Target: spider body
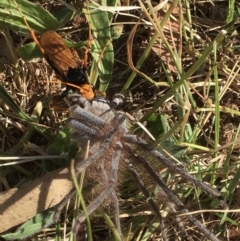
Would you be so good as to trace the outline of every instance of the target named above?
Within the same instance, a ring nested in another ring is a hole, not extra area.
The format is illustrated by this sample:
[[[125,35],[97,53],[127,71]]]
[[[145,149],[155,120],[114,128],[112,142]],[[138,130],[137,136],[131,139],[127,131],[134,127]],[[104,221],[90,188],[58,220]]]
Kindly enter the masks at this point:
[[[91,144],[89,157],[76,165],[75,171],[77,175],[86,169],[87,175],[94,179],[102,178],[100,182],[100,192],[95,196],[93,201],[87,207],[87,211],[89,215],[105,202],[108,200],[113,204],[115,212],[115,220],[117,228],[121,234],[119,215],[119,209],[116,191],[119,170],[127,169],[132,175],[153,211],[158,219],[162,234],[163,240],[167,240],[163,221],[160,214],[159,206],[152,198],[137,170],[134,166],[136,163],[141,166],[152,181],[152,185],[158,185],[161,190],[159,193],[160,197],[164,192],[164,198],[167,198],[173,212],[176,212],[175,208],[181,213],[189,212],[180,199],[168,188],[148,161],[149,157],[162,164],[169,169],[170,172],[177,173],[183,178],[194,183],[196,185],[217,198],[221,199],[221,194],[216,190],[192,176],[163,155],[141,138],[139,136],[130,134],[127,127],[126,115],[122,112],[113,110],[111,106],[121,102],[122,98],[119,94],[114,100],[114,104],[103,98],[97,98],[90,101],[79,95],[72,96],[72,102],[76,104],[70,108],[70,116],[68,124],[73,130],[73,139],[82,145],[89,139]],[[192,215],[187,215],[189,221],[193,223],[200,231],[204,235],[210,240],[215,241],[219,241],[219,239]],[[80,225],[85,219],[85,215],[81,212],[73,230],[76,233]],[[69,195],[60,203],[57,213],[58,215],[65,202],[71,196]],[[187,231],[181,230],[183,235],[187,236]]]
[[[90,165],[86,170],[86,176],[87,182],[96,181],[98,182],[98,190],[93,191],[99,194],[105,185],[105,188],[108,183],[108,177],[111,170],[111,159],[115,148],[121,148],[121,144],[119,142],[119,137],[127,130],[126,125],[126,121],[125,116],[119,116],[121,123],[117,129],[113,127],[120,123],[116,123],[116,118],[115,113],[111,106],[116,106],[116,102],[119,103],[123,101],[122,96],[118,96],[113,102],[108,101],[106,98],[102,97],[95,98],[93,101],[88,101],[83,97],[79,97],[81,98],[76,101],[83,107],[79,107],[79,105],[74,105],[71,109],[68,125],[74,129],[73,138],[75,140],[83,147],[84,147],[87,141],[90,141],[90,145],[89,156],[92,156],[93,154],[98,152],[102,142],[111,142],[107,147],[108,155],[104,155],[103,159]],[[108,132],[112,133],[107,137],[107,141],[106,140],[106,133]],[[84,118],[81,117],[84,110]],[[97,115],[99,118],[97,121],[95,118]],[[120,168],[123,169],[123,165],[120,165]],[[77,121],[80,117],[81,122]],[[99,175],[100,172],[103,175]]]

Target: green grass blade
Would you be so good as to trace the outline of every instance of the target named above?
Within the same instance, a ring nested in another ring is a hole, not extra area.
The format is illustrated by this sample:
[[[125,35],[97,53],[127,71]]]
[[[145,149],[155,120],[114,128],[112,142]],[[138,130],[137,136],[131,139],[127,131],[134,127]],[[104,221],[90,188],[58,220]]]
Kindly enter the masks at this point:
[[[235,6],[234,8],[235,4],[235,0],[229,0],[228,3],[228,10],[227,14],[226,23],[229,23],[234,20]]]

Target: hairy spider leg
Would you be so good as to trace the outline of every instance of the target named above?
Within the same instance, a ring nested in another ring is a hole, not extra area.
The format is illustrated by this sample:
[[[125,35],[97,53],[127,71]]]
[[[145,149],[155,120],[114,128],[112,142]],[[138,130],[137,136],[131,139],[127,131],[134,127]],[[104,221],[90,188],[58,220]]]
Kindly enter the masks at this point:
[[[115,152],[112,158],[112,168],[111,172],[110,179],[108,179],[109,184],[106,187],[106,188],[100,195],[96,200],[89,204],[88,208],[87,206],[87,211],[88,215],[89,215],[97,209],[102,203],[107,196],[112,192],[113,192],[116,185],[118,165],[120,156],[121,148],[121,144],[116,143],[115,148],[114,146]],[[100,146],[99,150],[94,154],[90,157],[83,161],[78,164],[75,169],[76,175],[77,175],[87,168],[102,157],[106,152],[109,148],[109,146],[113,137],[114,132],[118,131],[116,129],[112,129],[112,132],[109,133],[109,135]],[[56,221],[59,217],[61,211],[63,207],[64,207],[68,200],[70,198],[74,195],[75,191],[76,190],[72,190],[71,192],[64,197],[63,201],[59,204],[54,216],[54,220]],[[75,233],[77,233],[78,228],[85,219],[86,218],[84,213],[80,213],[74,226],[73,231]],[[74,130],[78,131],[79,127],[80,126],[76,126],[76,122],[72,123],[71,122],[70,120],[69,126],[75,127],[76,129]],[[118,220],[117,222],[119,227],[120,228],[120,223]],[[121,229],[119,229],[119,233],[121,233]],[[113,194],[114,197],[117,194]],[[117,209],[118,211],[118,207],[116,207]],[[80,124],[82,123],[77,123]]]
[[[227,205],[223,199],[220,192],[212,187],[197,179],[193,176],[188,173],[181,168],[179,167],[159,152],[153,148],[146,142],[141,138],[135,135],[126,135],[125,134],[124,139],[126,142],[136,144],[142,148],[150,153],[162,163],[169,168],[172,172],[177,173],[178,173],[186,179],[186,180],[191,181],[197,186],[201,188],[206,192],[212,195],[217,198],[220,202],[223,208],[227,208]]]
[[[109,179],[108,184],[101,194],[93,201],[87,206],[87,211],[88,215],[89,215],[95,211],[103,202],[110,193],[114,192],[114,190],[116,186],[118,174],[118,168],[119,162],[121,155],[122,146],[121,143],[116,143],[114,147],[113,146],[114,152],[112,159],[111,171]],[[83,212],[78,215],[77,221],[73,229],[73,232],[76,233],[80,225],[85,221],[86,217],[84,213]],[[104,148],[101,144],[100,149],[103,148]],[[79,166],[76,170],[80,170]],[[119,229],[118,231],[121,233],[121,232]],[[109,141],[111,140],[106,140]]]
[[[136,156],[130,148],[128,148],[128,150],[131,154],[131,155],[135,160],[136,162],[141,164],[147,170],[150,175],[154,180],[162,189],[168,197],[172,203],[173,203],[178,207],[180,212],[183,213],[189,213],[189,210],[185,208],[184,204],[183,204],[177,196],[172,193],[172,192],[166,185],[152,167],[147,161],[146,159],[141,156]],[[215,241],[220,241],[217,237],[200,222],[193,216],[190,214],[188,214],[188,216],[189,220],[199,228],[210,240]]]
[[[128,159],[125,159],[123,160],[126,165],[128,170],[136,181],[136,182],[140,189],[143,193],[151,207],[153,211],[157,217],[159,221],[161,230],[164,240],[167,240],[167,235],[165,229],[165,224],[164,224],[162,216],[161,216],[159,207],[151,197],[151,195],[146,188],[139,174],[136,170],[132,164]]]

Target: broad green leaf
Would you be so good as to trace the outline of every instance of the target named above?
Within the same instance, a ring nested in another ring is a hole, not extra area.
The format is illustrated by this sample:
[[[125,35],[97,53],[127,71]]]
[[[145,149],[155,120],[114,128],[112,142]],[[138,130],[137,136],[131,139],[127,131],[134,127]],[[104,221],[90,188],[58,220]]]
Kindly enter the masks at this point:
[[[110,81],[113,69],[114,59],[114,53],[112,44],[111,25],[113,17],[113,13],[105,11],[99,9],[97,4],[92,3],[91,10],[88,9],[84,9],[84,12],[89,23],[90,27],[93,32],[94,40],[92,43],[92,51],[93,61],[92,68],[90,76],[92,77],[91,82],[94,85],[97,78],[94,74],[97,67],[97,72],[100,78],[100,84],[99,91],[105,92]],[[117,2],[112,0],[108,2],[104,1],[101,2],[102,6],[115,6]]]
[[[147,128],[156,139],[160,138],[163,134],[167,133],[167,132],[169,129],[170,128],[167,121],[166,115],[158,115],[154,114],[150,116],[147,121]]]
[[[168,132],[171,128],[168,123],[166,115],[156,115],[154,114],[150,116],[150,117],[147,121],[147,128],[156,139],[156,143],[158,143],[158,142],[162,136]],[[175,158],[180,159],[185,154],[186,148],[187,147],[182,147],[174,143],[174,139],[170,137],[171,138],[161,140],[161,148],[167,150],[167,152],[171,153]],[[157,145],[156,148],[158,148]]]
[[[6,234],[1,236],[3,238],[7,240],[18,240],[29,237],[38,232],[44,227],[46,227],[52,224],[53,222],[53,217],[55,213],[53,208],[50,209],[46,210],[43,212],[30,219],[22,225],[13,233]]]
[[[27,61],[37,57],[41,57],[43,56],[40,50],[37,46],[35,42],[30,43],[26,44],[19,48],[17,52],[20,58],[21,58],[25,61]]]
[[[71,10],[67,8],[64,8],[56,12],[54,12],[52,13],[55,18],[61,23],[61,26],[63,26],[71,20],[75,15],[75,13]]]
[[[115,0],[103,0],[102,2],[102,6],[114,7],[118,5],[116,4],[119,3]],[[112,23],[114,15],[114,13],[110,12],[108,12],[109,22],[111,22]]]
[[[100,82],[99,91],[104,92],[105,92],[107,88],[110,81],[113,69],[114,59],[114,55],[113,46],[111,42],[108,43],[104,41],[94,41],[93,47],[92,50],[92,55],[96,63],[98,69],[98,73],[100,78]],[[105,52],[102,54],[103,50]]]
[[[31,29],[32,29],[38,33],[42,33],[44,31],[48,29],[52,29],[53,30],[59,28],[62,24],[56,18],[45,9],[38,5],[30,2],[26,0],[17,0],[18,8],[13,0],[1,0],[0,5],[0,25],[11,29],[19,33],[27,34],[29,31],[26,25],[23,20],[23,16],[24,16]],[[19,10],[18,7],[22,10],[22,15]]]

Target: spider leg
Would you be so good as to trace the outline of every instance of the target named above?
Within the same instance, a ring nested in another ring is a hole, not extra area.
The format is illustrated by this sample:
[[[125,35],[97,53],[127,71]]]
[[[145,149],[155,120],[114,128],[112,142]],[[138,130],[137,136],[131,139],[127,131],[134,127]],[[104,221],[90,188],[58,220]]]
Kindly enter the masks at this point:
[[[149,193],[140,177],[140,176],[136,170],[133,166],[128,159],[124,159],[124,163],[127,165],[128,171],[129,171],[136,181],[136,182],[140,189],[143,193],[149,203],[152,208],[153,211],[157,217],[159,221],[161,230],[163,237],[164,241],[166,241],[168,240],[167,235],[165,231],[165,225],[163,221],[162,217],[160,213],[159,207],[157,205],[151,197],[150,193]]]
[[[169,168],[169,170],[175,173],[178,173],[187,180],[192,182],[197,186],[203,189],[203,190],[217,198],[220,202],[222,207],[226,209],[227,205],[223,199],[220,192],[208,185],[201,181],[197,179],[181,168],[176,165],[163,155],[152,147],[146,142],[141,138],[135,135],[124,135],[124,140],[129,143],[137,144],[140,147],[145,150],[160,161],[162,163]]]
[[[115,224],[117,228],[117,229],[122,236],[121,231],[120,219],[119,216],[120,218],[119,204],[117,196],[115,190],[113,190],[112,194],[111,192],[111,197],[114,208],[114,214]],[[105,180],[105,185],[107,186],[109,182],[109,180],[108,176],[109,176],[106,172],[104,166],[104,161],[102,161],[102,165],[100,165],[101,169],[102,172]]]
[[[121,153],[121,147],[122,149],[120,142],[118,145],[117,142],[114,148],[116,150],[113,157],[112,162],[112,166],[111,175],[109,181],[110,183],[100,196],[87,207],[87,212],[89,215],[99,207],[104,200],[108,194],[112,192],[116,185],[117,177],[118,165]],[[109,148],[113,135],[114,134],[110,133],[110,138],[106,138],[102,144],[101,145],[98,151],[90,157],[81,162],[75,167],[75,172],[77,176],[81,171],[82,171],[101,158],[106,152]],[[55,212],[54,219],[55,221],[58,220],[61,211],[69,199],[73,196],[76,191],[75,189],[72,189],[63,199],[58,206]],[[76,224],[73,229],[76,234],[77,232],[78,228],[81,223],[85,220],[85,216],[82,212],[79,217]],[[118,226],[119,220],[117,223],[119,233],[121,233],[120,226],[119,224]],[[118,221],[119,219],[119,214],[118,216]],[[116,131],[116,129],[113,130]]]
[[[142,157],[138,156],[135,155],[129,147],[128,150],[130,153],[132,158],[136,160],[138,162],[136,163],[141,163],[148,172],[149,174],[154,180],[164,191],[170,200],[171,201],[178,207],[180,207],[180,212],[183,213],[189,213],[189,210],[184,207],[184,205],[178,197],[174,195],[171,191],[162,180],[155,171],[152,167],[147,161],[147,160]],[[207,236],[210,240],[215,241],[220,241],[217,237],[200,222],[193,216],[190,214],[188,214],[188,219],[199,228],[199,230]]]
[[[96,152],[90,157],[79,163],[77,165],[75,168],[75,172],[77,176],[81,171],[82,171],[88,167],[92,164],[97,160],[101,158],[109,148],[111,142],[113,137],[113,135],[117,130],[114,128],[111,129],[111,130],[106,137],[106,138],[102,144],[101,143],[100,149]],[[75,191],[73,188],[63,199],[61,202],[58,206],[55,213],[54,218],[55,222],[59,217],[60,213],[63,207],[64,207],[68,200],[70,198],[74,195]],[[76,130],[82,124],[78,122],[72,122],[75,120],[71,120],[69,124],[71,126]],[[82,131],[86,127],[85,125],[83,129],[79,129]]]
[[[106,126],[106,122],[100,118],[88,111],[76,105],[74,105],[74,106],[70,108],[70,118],[81,123],[87,124],[90,128],[96,129],[100,129]]]
[[[72,198],[76,191],[76,190],[74,187],[62,200],[57,206],[53,219],[56,223],[62,211],[62,210],[68,201],[68,200]]]
[[[103,156],[108,149],[109,147],[109,140],[106,140],[101,146],[99,150],[94,154],[90,157],[81,162],[75,167],[75,172],[77,176],[81,171],[82,171],[88,167]],[[75,189],[72,189],[63,199],[58,206],[55,212],[54,219],[55,221],[58,220],[60,213],[63,208],[69,199],[73,196],[76,191]]]
[[[90,157],[82,162],[81,162],[76,166],[75,170],[76,174],[77,174],[84,170],[85,169],[97,160],[102,157],[109,148],[114,135],[117,130],[116,128],[111,127],[104,140],[100,147],[101,148]],[[81,138],[80,136],[79,138]]]
[[[116,192],[114,190],[111,194],[111,196],[114,208],[114,216],[115,224],[119,233],[121,236],[121,237],[123,236],[121,231],[120,216],[119,204]]]
[[[118,172],[119,161],[121,156],[122,146],[120,142],[117,142],[114,146],[114,153],[112,159],[111,167],[111,171],[109,179],[109,183],[99,196],[87,206],[87,214],[89,215],[95,211],[103,202],[107,196],[113,192],[116,185],[117,180]],[[78,229],[81,224],[86,218],[84,212],[80,213],[78,217],[75,225],[73,229],[73,232],[76,233]]]

